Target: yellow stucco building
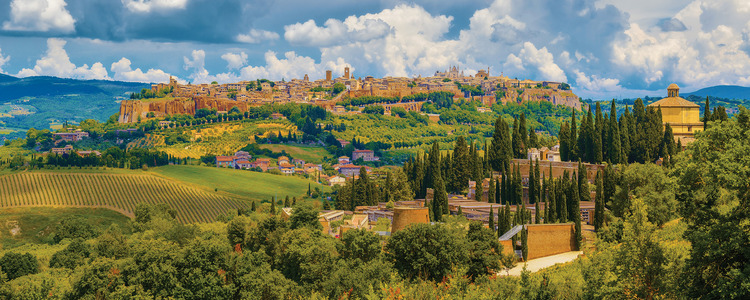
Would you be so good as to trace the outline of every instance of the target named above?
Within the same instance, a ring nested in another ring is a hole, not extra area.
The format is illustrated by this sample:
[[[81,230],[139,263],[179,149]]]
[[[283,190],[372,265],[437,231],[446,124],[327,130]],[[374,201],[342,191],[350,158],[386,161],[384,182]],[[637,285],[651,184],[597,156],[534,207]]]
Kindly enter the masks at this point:
[[[661,107],[662,115],[662,120],[665,125],[669,122],[676,142],[679,138],[684,146],[693,141],[695,131],[703,131],[703,124],[700,119],[700,106],[694,103],[679,97],[679,87],[674,83],[668,86],[668,96],[647,106],[656,108]]]

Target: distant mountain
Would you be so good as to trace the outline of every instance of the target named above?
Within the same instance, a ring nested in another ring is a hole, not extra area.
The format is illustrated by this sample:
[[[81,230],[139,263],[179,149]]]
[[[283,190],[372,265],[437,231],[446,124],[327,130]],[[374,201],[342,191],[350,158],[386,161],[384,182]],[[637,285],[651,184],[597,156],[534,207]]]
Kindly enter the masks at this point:
[[[101,121],[105,121],[112,115],[119,111],[119,100],[128,99],[131,92],[139,92],[144,88],[149,88],[151,84],[101,80],[81,80],[42,76],[21,78],[0,74],[0,122],[0,127],[16,130],[15,136],[29,128],[48,129],[53,124],[66,121],[73,122],[79,122],[86,119],[95,119]]]
[[[701,97],[711,96],[713,97],[731,99],[750,99],[750,87],[746,87],[733,85],[718,85],[720,86],[715,86],[704,88],[694,92],[688,93],[681,93],[681,95],[688,96],[693,95]]]

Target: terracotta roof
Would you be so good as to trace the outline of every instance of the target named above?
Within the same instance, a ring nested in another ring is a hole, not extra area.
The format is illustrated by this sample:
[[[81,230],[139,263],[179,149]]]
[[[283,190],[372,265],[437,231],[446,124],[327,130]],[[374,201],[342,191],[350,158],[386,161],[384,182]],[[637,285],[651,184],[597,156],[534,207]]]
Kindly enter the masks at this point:
[[[241,160],[236,162],[238,164],[249,164],[251,163],[247,160]]]
[[[357,150],[353,151],[353,153],[369,153],[374,151],[371,150]]]
[[[234,159],[233,157],[229,156],[216,156],[216,160],[222,162],[233,161]]]
[[[684,99],[680,97],[667,97],[655,102],[650,104],[647,106],[656,107],[660,106],[663,107],[695,107],[699,108],[700,106],[690,101]]]

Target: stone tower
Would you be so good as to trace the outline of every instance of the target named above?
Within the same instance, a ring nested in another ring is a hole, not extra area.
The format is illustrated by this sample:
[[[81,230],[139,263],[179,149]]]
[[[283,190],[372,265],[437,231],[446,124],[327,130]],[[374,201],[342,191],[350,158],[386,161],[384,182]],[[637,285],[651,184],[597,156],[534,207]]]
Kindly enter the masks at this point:
[[[332,79],[332,71],[330,70],[326,70],[326,81],[331,81]]]
[[[345,79],[349,79],[350,71],[349,67],[345,67],[344,70],[344,76],[343,76]]]

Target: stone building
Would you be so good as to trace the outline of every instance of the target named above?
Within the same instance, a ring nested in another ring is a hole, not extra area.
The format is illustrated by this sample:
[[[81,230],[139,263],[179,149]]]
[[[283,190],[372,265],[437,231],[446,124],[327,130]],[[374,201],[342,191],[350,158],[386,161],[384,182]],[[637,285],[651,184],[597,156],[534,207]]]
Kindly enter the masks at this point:
[[[694,141],[694,132],[703,130],[703,124],[700,119],[700,106],[683,98],[679,97],[679,89],[678,85],[673,83],[668,88],[668,96],[647,106],[661,109],[663,123],[666,127],[667,122],[671,126],[675,140],[681,140],[683,145]]]

